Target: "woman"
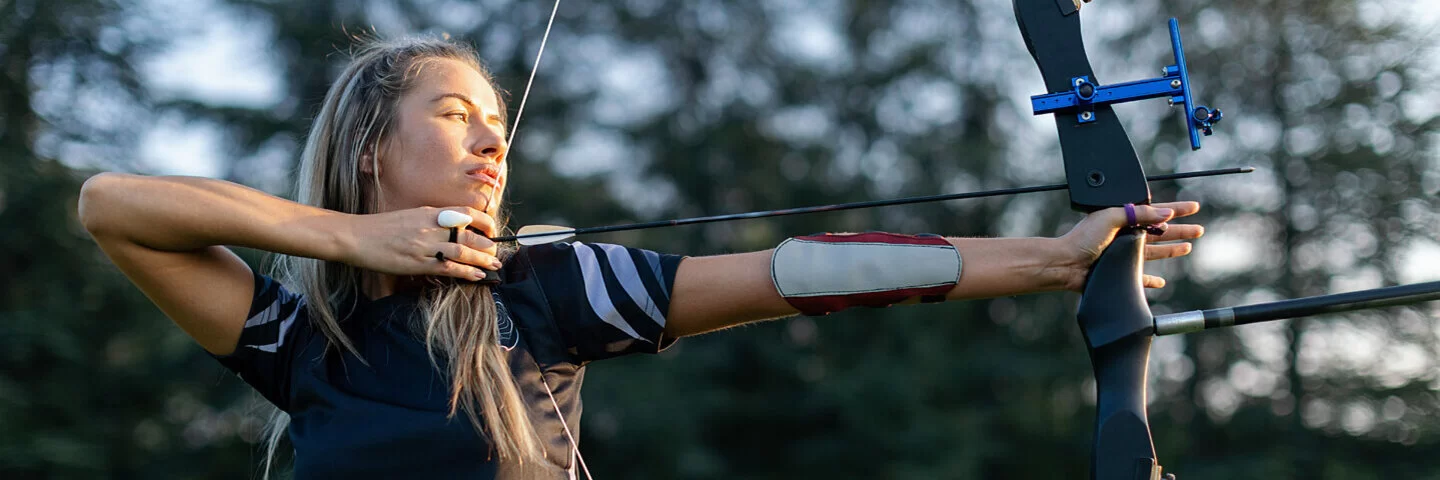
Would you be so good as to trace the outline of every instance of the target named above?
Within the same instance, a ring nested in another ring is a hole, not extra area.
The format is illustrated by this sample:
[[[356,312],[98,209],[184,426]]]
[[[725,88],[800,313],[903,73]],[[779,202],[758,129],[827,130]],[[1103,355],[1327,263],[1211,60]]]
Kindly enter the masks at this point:
[[[228,182],[207,179],[100,174],[85,183],[80,208],[84,225],[115,264],[176,324],[283,412],[270,439],[269,458],[283,429],[295,447],[295,477],[564,478],[584,469],[574,437],[580,410],[579,390],[586,362],[636,352],[659,352],[678,338],[798,313],[822,314],[850,307],[987,297],[1083,287],[1087,268],[1121,228],[1158,224],[1199,211],[1195,202],[1143,206],[1095,212],[1062,237],[1006,239],[947,238],[876,233],[798,237],[771,251],[689,258],[603,244],[556,244],[505,250],[487,239],[503,231],[501,211],[507,178],[504,103],[489,75],[469,48],[441,40],[408,40],[368,47],[341,73],[324,100],[302,155],[296,203]],[[224,245],[252,247],[279,254],[277,280],[254,272]],[[1186,255],[1190,244],[1147,245],[1147,260]],[[1197,239],[1200,226],[1171,224],[1158,241]],[[1164,280],[1146,276],[1146,287],[1161,287]],[[488,270],[500,284],[481,282]],[[457,218],[469,228],[450,230]]]

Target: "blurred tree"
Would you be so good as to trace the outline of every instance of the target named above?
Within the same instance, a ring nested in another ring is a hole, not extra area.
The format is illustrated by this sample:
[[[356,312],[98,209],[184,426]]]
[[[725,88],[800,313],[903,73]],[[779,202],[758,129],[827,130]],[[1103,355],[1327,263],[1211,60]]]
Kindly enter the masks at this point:
[[[135,65],[165,33],[128,22],[143,21],[113,2],[91,1],[45,2],[0,2],[0,159],[0,298],[0,449],[0,476],[7,478],[57,478],[214,476],[250,470],[242,442],[226,427],[233,424],[216,407],[242,391],[234,385],[215,387],[218,376],[200,351],[109,265],[76,221],[76,201],[83,176],[61,162],[110,169],[127,169],[144,122],[153,112]]]

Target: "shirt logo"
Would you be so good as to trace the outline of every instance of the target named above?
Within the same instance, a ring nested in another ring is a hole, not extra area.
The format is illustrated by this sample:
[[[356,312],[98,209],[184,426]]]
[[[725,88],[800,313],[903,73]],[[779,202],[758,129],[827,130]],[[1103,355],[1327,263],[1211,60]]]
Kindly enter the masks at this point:
[[[507,351],[512,350],[518,343],[518,336],[507,308],[497,295],[493,295],[497,309],[497,319],[496,324],[498,344]]]

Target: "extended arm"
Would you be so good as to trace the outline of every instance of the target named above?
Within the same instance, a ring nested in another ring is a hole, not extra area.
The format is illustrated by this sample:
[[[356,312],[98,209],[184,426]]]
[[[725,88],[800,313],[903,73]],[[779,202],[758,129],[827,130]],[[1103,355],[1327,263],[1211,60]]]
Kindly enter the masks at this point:
[[[1127,220],[1121,210],[1111,209],[1093,213],[1065,236],[1057,238],[947,238],[963,258],[963,271],[957,283],[945,296],[946,300],[985,298],[1060,290],[1078,291],[1082,288],[1089,266]],[[739,254],[691,258],[680,265],[674,287],[675,291],[665,329],[668,336],[689,336],[756,321],[793,315],[799,312],[778,293],[770,274],[772,250]],[[1200,206],[1192,202],[1179,202],[1151,207],[1139,207],[1139,223],[1156,224],[1197,212]],[[1146,246],[1146,257],[1150,260],[1186,255],[1191,250],[1188,243]],[[1198,238],[1204,231],[1197,225],[1172,225],[1156,242]],[[1146,276],[1146,287],[1158,288],[1165,284],[1162,278]],[[1163,212],[1157,207],[1166,207],[1173,212]]]

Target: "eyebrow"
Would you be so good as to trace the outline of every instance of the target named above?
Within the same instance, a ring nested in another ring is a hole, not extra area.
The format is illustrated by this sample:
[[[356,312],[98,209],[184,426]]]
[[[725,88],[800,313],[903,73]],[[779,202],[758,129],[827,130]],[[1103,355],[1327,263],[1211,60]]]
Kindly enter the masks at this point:
[[[476,103],[467,96],[459,93],[442,93],[432,100],[432,102],[437,102],[447,98],[455,98],[466,104],[469,108],[478,110]]]
[[[462,101],[469,109],[485,113],[484,109],[481,108],[469,97],[460,93],[448,92],[439,95],[432,100],[432,102],[437,102],[447,98],[452,98]],[[486,117],[491,120],[502,121],[502,117],[497,113],[490,113]]]

